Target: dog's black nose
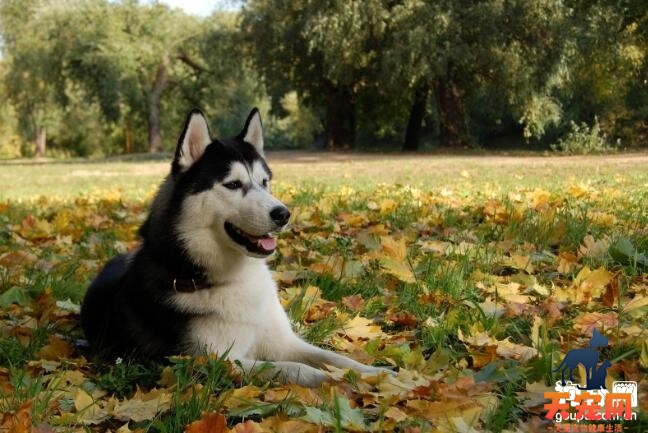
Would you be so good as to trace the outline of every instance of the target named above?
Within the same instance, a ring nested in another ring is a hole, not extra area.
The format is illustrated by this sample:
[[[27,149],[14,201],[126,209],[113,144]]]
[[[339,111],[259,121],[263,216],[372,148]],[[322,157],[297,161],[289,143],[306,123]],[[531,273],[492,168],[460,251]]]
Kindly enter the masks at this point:
[[[286,207],[282,206],[277,206],[270,211],[270,216],[273,221],[279,226],[283,226],[287,224],[290,217],[290,211]]]

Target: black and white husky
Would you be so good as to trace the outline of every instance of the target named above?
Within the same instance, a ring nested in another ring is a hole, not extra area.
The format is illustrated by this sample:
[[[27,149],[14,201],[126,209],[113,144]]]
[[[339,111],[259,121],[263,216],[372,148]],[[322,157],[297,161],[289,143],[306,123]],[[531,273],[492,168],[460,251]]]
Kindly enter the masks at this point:
[[[264,259],[273,253],[277,244],[274,235],[288,224],[290,211],[270,193],[271,172],[264,158],[262,124],[258,110],[253,109],[241,133],[230,140],[212,140],[204,115],[196,109],[190,113],[178,142],[170,173],[159,190],[147,219],[140,230],[142,245],[136,252],[113,258],[90,286],[83,302],[81,315],[83,329],[94,353],[105,356],[158,357],[182,353],[197,354],[208,352],[226,354],[247,372],[259,371],[266,376],[278,376],[281,380],[314,387],[328,378],[320,369],[327,365],[373,374],[385,370],[362,364],[346,357],[308,344],[293,332],[288,318],[279,301],[277,288]]]

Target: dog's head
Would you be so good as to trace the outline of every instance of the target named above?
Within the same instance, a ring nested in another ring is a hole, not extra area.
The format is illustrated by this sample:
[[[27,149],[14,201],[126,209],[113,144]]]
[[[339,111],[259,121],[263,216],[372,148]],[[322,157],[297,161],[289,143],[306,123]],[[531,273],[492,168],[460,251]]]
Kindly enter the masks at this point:
[[[290,215],[288,208],[270,193],[270,184],[272,173],[264,158],[263,148],[264,144],[261,119],[258,109],[253,109],[248,117],[242,130],[236,137],[226,140],[212,139],[205,116],[198,110],[193,110],[188,116],[175,152],[170,179],[173,183],[172,202],[179,206],[175,227],[177,235],[187,254],[199,263],[208,266],[215,260],[222,261],[222,256],[230,256],[236,253],[258,258],[266,257],[273,253],[277,245],[275,234],[287,225]]]

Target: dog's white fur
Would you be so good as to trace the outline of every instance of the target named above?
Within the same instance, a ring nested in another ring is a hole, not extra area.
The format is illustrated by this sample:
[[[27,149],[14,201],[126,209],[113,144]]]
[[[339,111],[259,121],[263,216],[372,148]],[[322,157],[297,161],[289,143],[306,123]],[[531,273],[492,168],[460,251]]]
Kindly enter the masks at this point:
[[[180,214],[177,231],[180,239],[193,260],[209,272],[208,277],[213,288],[189,293],[175,293],[170,301],[181,311],[200,314],[191,320],[187,348],[194,353],[213,352],[219,354],[227,353],[229,358],[237,361],[246,373],[259,372],[267,377],[279,376],[282,380],[308,386],[316,386],[328,378],[321,369],[327,365],[375,374],[386,370],[365,365],[343,356],[306,343],[293,332],[288,318],[280,303],[276,285],[264,260],[259,259],[231,239],[223,228],[226,221],[253,235],[263,235],[277,228],[269,216],[271,210],[282,203],[271,195],[267,182],[269,175],[260,162],[250,166],[234,161],[226,178],[208,190],[191,196],[185,200]],[[200,158],[195,149],[204,149],[204,132],[207,128],[204,118],[198,114],[190,120],[182,155],[191,155],[184,160],[189,166]],[[264,149],[261,123],[257,113],[249,124],[245,139],[256,147],[259,153]],[[247,188],[247,192],[228,189],[223,185],[232,181],[239,181]]]

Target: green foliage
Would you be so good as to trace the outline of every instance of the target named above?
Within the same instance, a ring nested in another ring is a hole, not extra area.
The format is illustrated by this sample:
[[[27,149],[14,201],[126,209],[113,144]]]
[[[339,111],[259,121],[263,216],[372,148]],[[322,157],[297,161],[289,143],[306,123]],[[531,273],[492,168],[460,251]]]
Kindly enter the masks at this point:
[[[565,137],[561,139],[554,145],[551,146],[553,150],[568,154],[579,154],[606,153],[614,151],[618,148],[618,143],[614,145],[610,143],[606,135],[602,132],[597,117],[591,127],[584,122],[579,125],[572,121],[570,123],[570,130],[566,133]]]
[[[237,10],[222,10],[202,19],[158,3],[98,0],[59,2],[4,0],[0,3],[0,30],[2,45],[0,97],[9,101],[0,114],[0,158],[34,154],[33,143],[39,131],[46,131],[48,146],[58,156],[99,155],[156,150],[158,131],[162,150],[172,149],[187,111],[196,105],[209,113],[214,133],[220,137],[235,134],[252,106],[261,106],[271,148],[309,148],[315,143],[331,147],[392,148],[413,130],[418,131],[412,150],[423,143],[452,147],[486,145],[504,138],[520,146],[525,140],[548,147],[567,128],[577,129],[597,115],[601,133],[628,146],[645,146],[648,94],[648,7],[641,2],[539,0],[535,2],[490,0],[475,2],[400,0],[305,1],[251,0]]]
[[[134,384],[148,388],[154,387],[160,376],[161,372],[161,365],[154,363],[142,364],[127,360],[117,359],[115,363],[101,366],[96,379],[96,384],[102,389],[120,398],[130,396],[135,390]]]
[[[534,138],[538,139],[544,136],[549,127],[558,125],[561,119],[562,111],[558,101],[554,98],[544,95],[532,95],[524,109],[524,113],[519,122],[524,125],[524,130],[523,134],[525,139],[529,139]]]

